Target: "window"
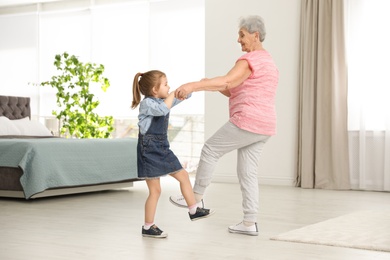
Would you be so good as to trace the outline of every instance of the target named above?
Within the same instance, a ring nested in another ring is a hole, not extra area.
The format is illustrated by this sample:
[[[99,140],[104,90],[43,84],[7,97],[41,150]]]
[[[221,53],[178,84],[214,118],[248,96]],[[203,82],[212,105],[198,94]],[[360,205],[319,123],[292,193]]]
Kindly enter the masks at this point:
[[[96,90],[94,94],[100,99],[100,105],[97,112],[102,115],[112,115],[116,120],[116,130],[114,137],[136,136],[138,132],[137,123],[138,109],[131,111],[133,77],[136,73],[156,69],[164,71],[167,75],[170,86],[174,89],[186,82],[198,80],[204,77],[204,0],[167,0],[163,1],[145,0],[136,1],[128,0],[115,1],[100,0],[96,1],[59,1],[33,5],[0,9],[0,65],[3,86],[2,95],[18,95],[31,97],[33,119],[44,121],[54,132],[57,125],[53,120],[52,111],[56,109],[55,91],[49,87],[38,87],[31,84],[49,80],[52,75],[57,72],[53,64],[55,55],[65,52],[78,56],[83,62],[94,62],[105,66],[104,74],[110,81],[111,85],[107,92]],[[199,158],[203,135],[204,93],[194,93],[191,99],[174,108],[171,113],[171,145],[184,165],[192,165]]]
[[[390,8],[390,2],[386,0],[348,0],[347,46],[348,56],[348,119],[351,187],[354,189],[390,191],[390,104],[389,100],[390,94],[389,64],[390,56],[390,36],[387,32],[390,19],[388,12]]]
[[[390,67],[389,63],[390,59],[390,35],[387,33],[390,22],[390,17],[388,13],[390,9],[390,1],[384,0],[349,0],[349,16],[347,46],[348,54],[348,85],[349,119],[349,130],[358,130],[363,124],[366,130],[384,130],[390,127],[390,104],[389,100],[390,94]]]

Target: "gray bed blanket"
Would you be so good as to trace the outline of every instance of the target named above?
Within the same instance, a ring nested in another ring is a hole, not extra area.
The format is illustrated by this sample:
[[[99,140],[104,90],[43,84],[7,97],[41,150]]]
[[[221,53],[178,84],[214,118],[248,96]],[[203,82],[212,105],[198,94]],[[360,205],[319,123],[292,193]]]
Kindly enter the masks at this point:
[[[136,153],[137,139],[133,138],[113,139],[76,139],[54,138],[28,139],[14,139],[0,139],[0,166],[11,167],[19,167],[23,170],[23,174],[20,180],[26,199],[28,199],[33,195],[50,188],[54,188],[115,182],[137,178],[137,157]]]

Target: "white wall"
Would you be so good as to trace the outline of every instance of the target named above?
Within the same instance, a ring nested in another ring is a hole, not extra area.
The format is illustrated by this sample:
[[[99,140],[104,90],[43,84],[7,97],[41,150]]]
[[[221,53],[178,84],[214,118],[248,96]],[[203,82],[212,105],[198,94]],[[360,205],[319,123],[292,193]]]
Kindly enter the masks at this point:
[[[244,15],[255,14],[261,15],[265,19],[267,31],[267,35],[263,46],[273,55],[280,72],[280,78],[276,102],[278,119],[278,134],[269,140],[265,148],[261,160],[261,165],[259,170],[260,184],[273,184],[292,185],[294,179],[296,167],[297,128],[298,72],[300,5],[301,0],[233,0],[229,1],[223,0],[205,0],[205,69],[206,77],[211,77],[226,74],[239,56],[243,54],[237,42],[237,25],[239,17]],[[208,92],[205,96],[205,138],[209,137],[228,120],[228,106],[227,99],[220,94]],[[236,153],[230,153],[221,159],[214,175],[214,181],[236,182]],[[187,39],[174,36],[170,41],[174,42],[181,41],[183,45]],[[196,80],[197,76],[192,72],[193,78],[188,78],[189,81]]]
[[[299,44],[300,0],[234,0],[230,1],[220,0],[207,0],[205,4],[206,34],[205,57],[206,67],[205,65],[206,77],[212,77],[226,74],[240,55],[244,54],[237,43],[238,29],[238,20],[240,16],[256,14],[264,17],[267,33],[264,46],[272,55],[279,69],[280,75],[276,102],[278,121],[278,132],[265,146],[261,160],[259,174],[261,184],[293,185],[296,169],[298,89]],[[228,105],[227,98],[218,93],[208,91],[205,102],[205,139],[209,137],[228,120]],[[236,171],[236,151],[221,157],[215,172],[213,182],[237,182]]]

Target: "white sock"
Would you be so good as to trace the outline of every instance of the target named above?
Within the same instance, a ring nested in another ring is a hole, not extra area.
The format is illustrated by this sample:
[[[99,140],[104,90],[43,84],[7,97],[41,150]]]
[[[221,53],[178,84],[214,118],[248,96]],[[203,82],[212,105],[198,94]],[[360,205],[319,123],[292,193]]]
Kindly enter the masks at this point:
[[[149,230],[151,226],[155,225],[153,224],[155,223],[146,223],[146,221],[143,227],[145,230]]]
[[[187,208],[189,208],[189,213],[192,215],[196,213],[197,208],[197,204],[195,204],[193,205]]]

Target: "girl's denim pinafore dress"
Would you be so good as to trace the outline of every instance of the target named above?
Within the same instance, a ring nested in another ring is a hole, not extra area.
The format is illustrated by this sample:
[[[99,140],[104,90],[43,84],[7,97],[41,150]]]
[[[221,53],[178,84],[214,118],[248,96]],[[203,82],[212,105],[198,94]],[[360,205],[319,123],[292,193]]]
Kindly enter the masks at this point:
[[[179,171],[183,168],[175,154],[170,149],[167,133],[169,118],[169,113],[165,116],[157,116],[153,117],[150,127],[144,135],[139,133],[137,149],[137,156],[138,178],[155,178]]]

